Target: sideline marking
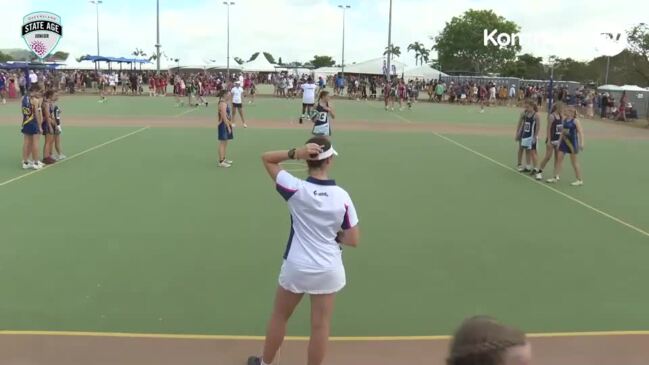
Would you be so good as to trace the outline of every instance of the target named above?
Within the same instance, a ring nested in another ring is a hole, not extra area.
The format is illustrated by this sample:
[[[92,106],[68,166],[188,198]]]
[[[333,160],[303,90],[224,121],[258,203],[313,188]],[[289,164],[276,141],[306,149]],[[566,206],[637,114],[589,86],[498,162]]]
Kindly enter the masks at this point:
[[[192,109],[186,110],[180,113],[173,116],[175,118],[177,118],[190,113],[198,109],[198,107],[189,107]]]
[[[92,337],[133,338],[176,339],[205,340],[229,340],[252,341],[263,341],[265,337],[261,336],[214,335],[184,334],[131,333],[115,332],[91,332],[59,331],[22,331],[0,330],[0,336],[7,335],[26,336],[69,336]],[[559,332],[537,333],[526,334],[530,338],[549,338],[572,337],[592,337],[615,336],[649,336],[649,330],[640,331],[602,331],[580,332]],[[436,336],[348,336],[330,337],[330,341],[336,342],[399,341],[428,341],[447,340],[451,339],[451,335],[440,335]],[[294,341],[309,341],[309,336],[286,336],[285,340]]]
[[[80,152],[71,156],[52,165],[47,165],[43,168],[39,170],[34,170],[5,181],[0,183],[0,187],[11,183],[19,180],[23,178],[50,168],[59,164],[64,163],[68,161],[100,148],[118,141],[136,134],[141,132],[150,128],[150,126],[144,127],[124,135],[115,138]]]
[[[488,161],[514,173],[529,180],[531,180],[539,185],[560,195],[576,203],[620,224],[641,234],[649,238],[649,232],[646,231],[627,222],[590,205],[574,197],[555,188],[544,182],[537,181],[520,173],[511,167],[504,164],[469,147],[439,133],[432,131],[432,134],[467,151],[472,153]],[[400,118],[406,120],[406,118],[401,116],[402,115],[394,114]]]

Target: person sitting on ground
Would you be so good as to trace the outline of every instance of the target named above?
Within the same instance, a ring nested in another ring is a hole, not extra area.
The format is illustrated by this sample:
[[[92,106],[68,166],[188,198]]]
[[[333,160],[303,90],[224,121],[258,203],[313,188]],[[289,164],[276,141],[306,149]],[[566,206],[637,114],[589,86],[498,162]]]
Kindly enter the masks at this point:
[[[531,344],[527,341],[525,333],[515,328],[504,325],[487,316],[475,316],[465,320],[457,330],[454,335],[449,348],[449,354],[446,360],[447,365],[530,365],[532,360]]]

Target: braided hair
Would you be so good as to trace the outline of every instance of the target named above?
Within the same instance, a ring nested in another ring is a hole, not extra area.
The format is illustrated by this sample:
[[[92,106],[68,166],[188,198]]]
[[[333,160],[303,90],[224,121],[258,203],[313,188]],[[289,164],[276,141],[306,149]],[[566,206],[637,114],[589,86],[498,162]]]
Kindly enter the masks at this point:
[[[504,357],[507,350],[512,347],[523,346],[527,343],[525,335],[522,331],[499,323],[495,319],[484,316],[476,316],[465,320],[456,332],[450,345],[449,355],[446,361],[447,365],[503,365]]]

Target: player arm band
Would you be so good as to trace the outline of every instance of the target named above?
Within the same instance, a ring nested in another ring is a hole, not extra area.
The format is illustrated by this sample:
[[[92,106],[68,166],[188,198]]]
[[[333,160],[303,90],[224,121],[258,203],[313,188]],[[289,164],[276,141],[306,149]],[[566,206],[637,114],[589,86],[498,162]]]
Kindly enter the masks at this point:
[[[288,151],[288,158],[292,160],[296,159],[295,158],[296,152],[296,148],[293,148]]]

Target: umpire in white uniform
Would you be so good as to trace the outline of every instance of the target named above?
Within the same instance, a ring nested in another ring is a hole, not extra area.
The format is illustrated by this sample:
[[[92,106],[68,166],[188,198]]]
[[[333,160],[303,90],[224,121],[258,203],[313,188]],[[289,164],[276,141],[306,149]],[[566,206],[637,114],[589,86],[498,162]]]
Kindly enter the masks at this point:
[[[288,320],[305,293],[311,297],[311,333],[308,351],[308,365],[321,365],[325,355],[334,303],[335,294],[345,286],[346,282],[345,272],[342,260],[342,245],[357,246],[359,239],[358,219],[354,205],[348,193],[327,176],[333,164],[333,159],[337,154],[328,138],[324,136],[317,136],[310,139],[304,147],[282,151],[268,152],[261,156],[266,169],[275,182],[277,191],[287,201],[291,218],[291,228],[282,266],[272,315],[267,328],[263,357],[252,356],[248,360],[248,365],[271,365],[283,341]],[[279,163],[291,159],[306,160],[309,170],[309,177],[304,181],[283,170]]]

